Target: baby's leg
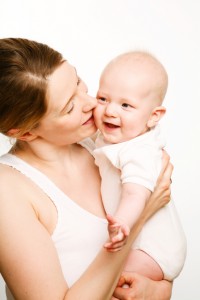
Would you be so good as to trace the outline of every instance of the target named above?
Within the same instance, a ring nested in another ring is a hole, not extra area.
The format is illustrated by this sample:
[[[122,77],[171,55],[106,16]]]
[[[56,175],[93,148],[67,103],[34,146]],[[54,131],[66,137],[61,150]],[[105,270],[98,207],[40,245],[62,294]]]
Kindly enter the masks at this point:
[[[162,280],[164,275],[163,274],[162,270],[156,261],[150,256],[145,252],[140,250],[131,250],[131,251],[128,257],[125,265],[124,270],[130,272],[135,272],[139,274],[143,275],[153,280]]]

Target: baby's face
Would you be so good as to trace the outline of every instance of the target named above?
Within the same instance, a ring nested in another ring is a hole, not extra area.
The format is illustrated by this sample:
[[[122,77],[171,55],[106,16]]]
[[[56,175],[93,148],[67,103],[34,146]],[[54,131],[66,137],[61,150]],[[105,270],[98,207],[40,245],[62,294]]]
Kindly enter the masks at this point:
[[[99,89],[97,93],[97,99],[98,103],[94,112],[95,122],[97,126],[103,134],[106,141],[112,143],[117,143],[129,140],[144,133],[148,130],[147,124],[155,105],[153,100],[155,96],[150,83],[148,76],[146,76],[145,72],[133,72],[132,68],[126,65],[120,64],[115,64],[105,69],[100,80]]]

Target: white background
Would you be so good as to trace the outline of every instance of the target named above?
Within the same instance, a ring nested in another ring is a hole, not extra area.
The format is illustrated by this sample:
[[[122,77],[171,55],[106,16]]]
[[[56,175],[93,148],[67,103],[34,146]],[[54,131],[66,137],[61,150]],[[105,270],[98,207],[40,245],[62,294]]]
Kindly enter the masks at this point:
[[[180,276],[175,280],[172,300],[200,300],[199,286],[200,270],[200,236],[199,232],[200,224],[200,193],[199,189],[200,183],[199,173],[200,165],[200,124],[199,120],[200,104],[200,4],[199,0],[93,0],[58,0],[54,1],[48,0],[1,0],[0,5],[1,16],[0,21],[0,37],[25,37],[46,43],[60,51],[71,63],[75,65],[80,75],[88,84],[90,93],[94,95],[98,84],[98,78],[102,69],[109,59],[122,52],[133,49],[142,49],[150,51],[162,61],[169,73],[169,88],[166,98],[165,105],[167,109],[167,114],[162,122],[166,132],[168,143],[167,149],[175,166],[173,177],[172,191],[186,234],[188,242],[188,252],[185,266]],[[0,136],[0,153],[4,153],[10,145]],[[3,284],[0,288],[0,299],[5,300]]]

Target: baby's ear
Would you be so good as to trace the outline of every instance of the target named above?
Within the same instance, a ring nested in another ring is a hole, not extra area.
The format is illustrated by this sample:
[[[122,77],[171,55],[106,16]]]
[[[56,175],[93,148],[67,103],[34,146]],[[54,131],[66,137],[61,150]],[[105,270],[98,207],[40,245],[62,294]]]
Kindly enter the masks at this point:
[[[166,111],[166,108],[162,106],[156,106],[158,107],[154,108],[147,123],[147,126],[150,128],[155,127],[160,120],[164,115]]]
[[[10,129],[7,133],[8,136],[14,138],[18,139],[19,140],[26,141],[30,141],[36,138],[36,135],[32,134],[31,132],[27,132],[22,134],[20,133],[20,129]]]

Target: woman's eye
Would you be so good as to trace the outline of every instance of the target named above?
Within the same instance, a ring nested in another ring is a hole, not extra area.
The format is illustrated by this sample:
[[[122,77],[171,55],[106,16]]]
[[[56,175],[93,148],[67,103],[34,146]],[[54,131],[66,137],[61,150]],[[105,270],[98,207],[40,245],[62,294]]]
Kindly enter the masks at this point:
[[[81,83],[81,79],[78,75],[77,80],[77,86]]]
[[[74,101],[71,101],[68,106],[66,112],[68,114],[70,114],[74,107]]]

